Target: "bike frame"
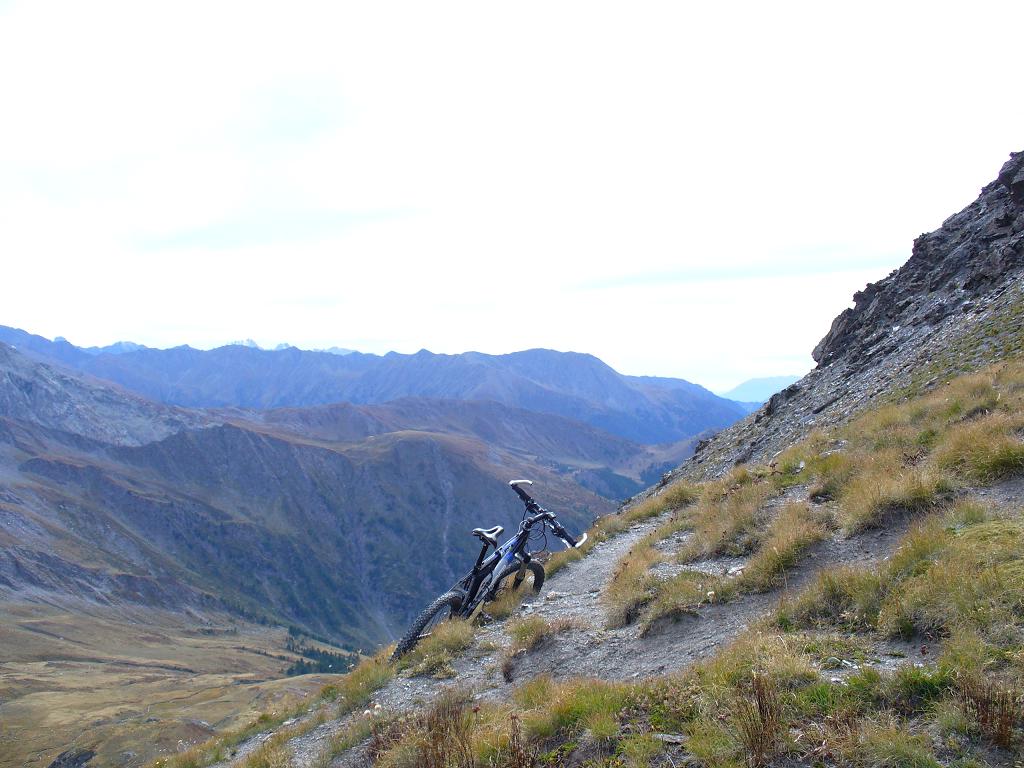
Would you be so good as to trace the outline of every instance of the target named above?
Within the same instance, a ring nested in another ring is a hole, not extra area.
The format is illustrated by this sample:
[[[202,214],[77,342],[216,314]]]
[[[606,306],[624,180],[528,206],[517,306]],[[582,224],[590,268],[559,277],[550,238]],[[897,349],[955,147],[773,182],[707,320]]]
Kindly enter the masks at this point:
[[[474,569],[456,584],[456,588],[465,591],[466,595],[455,615],[469,616],[488,593],[497,585],[492,583],[494,574],[503,572],[507,566],[519,559],[523,564],[530,561],[530,555],[524,551],[532,528],[535,523],[544,519],[544,515],[537,515],[523,521],[517,533],[487,556],[487,551],[490,547],[489,543],[484,544]]]

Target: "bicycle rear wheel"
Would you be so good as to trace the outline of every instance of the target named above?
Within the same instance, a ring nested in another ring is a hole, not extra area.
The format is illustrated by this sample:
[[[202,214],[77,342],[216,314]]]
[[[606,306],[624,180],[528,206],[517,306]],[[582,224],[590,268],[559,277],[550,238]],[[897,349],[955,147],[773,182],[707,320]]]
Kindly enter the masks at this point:
[[[461,592],[449,591],[436,599],[415,619],[404,636],[399,640],[391,657],[391,662],[396,662],[404,655],[410,651],[423,639],[429,636],[437,626],[453,617],[462,603],[463,596]]]

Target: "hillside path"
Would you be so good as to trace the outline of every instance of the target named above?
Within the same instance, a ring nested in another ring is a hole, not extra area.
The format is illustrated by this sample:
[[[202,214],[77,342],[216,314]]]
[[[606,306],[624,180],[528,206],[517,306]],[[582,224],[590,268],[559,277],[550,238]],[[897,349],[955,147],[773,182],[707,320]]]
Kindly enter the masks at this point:
[[[619,561],[633,545],[668,517],[663,515],[640,523],[597,545],[582,559],[570,564],[548,579],[540,594],[527,598],[517,615],[536,613],[549,619],[568,618],[580,621],[582,628],[545,642],[560,648],[573,636],[587,637],[588,648],[603,632],[604,611],[599,598]],[[496,699],[507,695],[521,680],[516,680],[510,685],[504,681],[500,667],[509,642],[504,621],[498,621],[478,628],[472,646],[452,663],[457,675],[444,681],[425,677],[396,677],[374,696],[370,708],[378,704],[386,711],[399,711],[428,702],[447,686],[456,685],[473,690],[479,699]],[[299,768],[318,768],[330,736],[364,714],[360,711],[339,720],[328,722],[291,742],[293,765]],[[546,672],[558,677],[565,675],[598,675],[589,664],[565,671],[569,664],[544,659],[547,648],[543,647],[517,662],[525,666],[521,674],[524,679]],[[366,766],[365,744],[339,755],[331,764],[332,768]],[[263,734],[243,746],[230,764],[237,765],[270,734]]]
[[[675,672],[715,652],[776,606],[785,593],[801,588],[825,568],[874,562],[888,556],[911,523],[910,516],[895,516],[885,528],[849,538],[832,537],[811,548],[787,576],[786,590],[744,595],[729,602],[702,606],[694,615],[656,626],[643,636],[638,623],[609,630],[602,594],[620,561],[639,540],[669,518],[669,513],[641,522],[597,546],[586,556],[550,577],[541,593],[526,600],[516,616],[535,614],[549,621],[571,619],[574,628],[545,639],[536,649],[514,658],[510,668],[512,682],[506,681],[501,667],[511,643],[503,620],[479,627],[471,647],[451,663],[456,675],[448,679],[397,677],[374,695],[370,710],[378,704],[383,711],[396,712],[429,703],[444,687],[455,686],[470,690],[477,700],[499,700],[509,696],[515,687],[537,675],[548,674],[555,678],[591,677],[609,680],[629,680]],[[366,714],[361,711],[337,720],[328,721],[289,743],[294,765],[303,768],[364,768],[368,765],[365,742],[325,763],[324,756],[330,736]],[[721,575],[743,564],[743,559],[722,558],[693,564],[703,570]],[[237,765],[270,734],[264,734],[243,745],[230,764]],[[684,545],[689,534],[682,533],[658,546],[669,556]],[[782,503],[801,494],[803,489],[795,489],[771,503]]]

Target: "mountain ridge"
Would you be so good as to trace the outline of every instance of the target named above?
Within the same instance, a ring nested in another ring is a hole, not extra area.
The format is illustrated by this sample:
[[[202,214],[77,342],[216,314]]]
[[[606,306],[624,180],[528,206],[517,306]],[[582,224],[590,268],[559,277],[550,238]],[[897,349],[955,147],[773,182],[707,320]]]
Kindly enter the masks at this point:
[[[296,349],[263,350],[235,345],[202,351],[187,346],[94,354],[63,341],[55,343],[23,331],[0,326],[0,339],[38,357],[111,382],[156,401],[191,408],[240,408],[259,409],[320,405],[338,402],[372,404],[407,397],[497,401],[507,406],[567,417],[640,443],[655,444],[677,442],[710,429],[725,427],[748,412],[744,407],[685,380],[624,376],[591,354],[535,349],[501,355],[468,352],[448,356],[423,350],[410,355],[391,352],[381,356],[355,352],[344,355]]]

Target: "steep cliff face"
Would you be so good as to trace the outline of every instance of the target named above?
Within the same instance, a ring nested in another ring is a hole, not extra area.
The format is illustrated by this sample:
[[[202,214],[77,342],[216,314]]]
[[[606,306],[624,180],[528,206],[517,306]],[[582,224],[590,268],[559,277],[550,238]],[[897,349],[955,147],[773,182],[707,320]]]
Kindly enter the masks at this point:
[[[928,388],[952,375],[1021,350],[1024,337],[1024,153],[1015,153],[970,206],[946,220],[940,229],[916,238],[910,260],[891,275],[855,294],[853,308],[844,310],[812,353],[818,366],[802,379],[771,398],[763,408],[698,446],[697,453],[672,475],[710,478],[743,461],[769,461],[776,452],[812,429],[842,422],[875,398]]]

